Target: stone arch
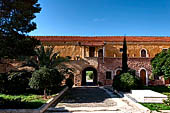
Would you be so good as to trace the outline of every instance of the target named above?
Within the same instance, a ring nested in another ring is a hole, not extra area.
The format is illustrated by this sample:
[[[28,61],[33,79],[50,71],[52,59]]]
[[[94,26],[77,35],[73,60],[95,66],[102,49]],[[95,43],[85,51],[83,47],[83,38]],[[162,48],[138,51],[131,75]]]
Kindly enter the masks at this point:
[[[120,75],[122,70],[122,68],[116,68],[115,71],[115,76],[118,75]]]
[[[144,68],[140,68],[139,72],[139,76],[141,79],[144,85],[148,85],[148,73],[146,69]]]
[[[148,54],[147,49],[143,48],[140,50],[140,57],[144,57],[142,58],[148,57]]]
[[[89,66],[87,67],[82,70],[82,77],[81,82],[81,86],[87,85],[86,78],[86,71],[93,71],[93,75],[94,73],[93,78],[93,85],[97,85],[97,79],[98,75],[97,77],[97,72],[96,68],[92,67],[93,66]]]

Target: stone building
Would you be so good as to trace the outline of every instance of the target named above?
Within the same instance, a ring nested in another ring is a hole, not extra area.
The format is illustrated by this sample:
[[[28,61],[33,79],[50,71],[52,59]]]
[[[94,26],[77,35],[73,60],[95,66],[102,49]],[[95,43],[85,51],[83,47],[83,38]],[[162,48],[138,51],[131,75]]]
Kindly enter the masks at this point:
[[[94,76],[93,77],[93,83],[96,84],[100,82],[104,85],[111,85],[113,81],[113,79],[121,70],[121,59],[123,46],[123,42],[124,36],[106,36],[102,37],[98,36],[97,37],[65,36],[36,36],[35,38],[41,41],[45,45],[47,45],[54,46],[54,50],[60,52],[60,55],[65,57],[66,56],[71,56],[71,60],[68,65],[69,66],[75,69],[74,82],[76,87],[77,86],[86,85],[86,71],[93,71]],[[148,84],[156,85],[169,84],[169,80],[164,80],[164,79],[160,77],[155,80],[153,80],[151,65],[150,61],[155,55],[163,50],[167,50],[170,46],[170,37],[161,37],[139,36],[126,36],[127,46],[128,60],[128,64],[129,68],[136,70],[136,75],[140,77],[145,85],[150,85]]]
[[[122,65],[121,63],[122,57],[121,59],[122,53],[124,36],[102,36],[104,37],[99,36],[95,37],[65,36],[35,36],[35,38],[39,40],[46,46],[53,46],[55,52],[60,52],[60,55],[64,57],[69,56],[71,57],[71,61],[67,65],[74,69],[74,78],[73,76],[75,86],[87,85],[87,71],[93,71],[93,84],[97,85],[99,82],[104,85],[111,85],[115,76],[120,73]],[[167,50],[170,46],[170,37],[159,37],[139,36],[126,36],[127,45],[128,63],[129,68],[136,70],[136,75],[140,77],[145,85],[161,85],[170,84],[170,80],[165,80],[161,77],[155,79],[152,74],[151,60],[155,55],[163,50]],[[0,68],[0,73],[10,71],[10,69],[17,68],[21,64],[20,62],[8,60],[9,61],[1,61]]]

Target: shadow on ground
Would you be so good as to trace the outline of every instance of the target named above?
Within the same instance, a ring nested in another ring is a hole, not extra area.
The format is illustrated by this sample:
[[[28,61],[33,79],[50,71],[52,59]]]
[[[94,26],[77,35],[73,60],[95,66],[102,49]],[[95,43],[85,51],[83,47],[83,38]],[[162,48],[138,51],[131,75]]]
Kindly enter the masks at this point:
[[[102,102],[108,98],[112,98],[103,90],[102,90],[98,87],[77,87],[75,88],[74,88],[69,91],[68,92],[65,96],[63,100],[62,99],[61,103],[97,103]]]

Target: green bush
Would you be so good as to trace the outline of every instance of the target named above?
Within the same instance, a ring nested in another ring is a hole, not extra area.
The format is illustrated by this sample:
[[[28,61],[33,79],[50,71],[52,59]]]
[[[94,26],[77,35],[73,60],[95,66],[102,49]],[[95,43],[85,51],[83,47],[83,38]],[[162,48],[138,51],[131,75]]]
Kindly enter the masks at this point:
[[[6,93],[6,92],[8,85],[8,78],[7,74],[3,73],[3,75],[1,72],[0,77],[0,93]]]
[[[11,72],[4,74],[0,74],[0,92],[2,93],[13,94],[17,94],[24,93],[29,86],[28,84],[29,82],[30,77],[31,79],[31,74],[32,74],[31,72],[23,71],[20,71],[16,72]]]
[[[135,89],[139,87],[140,85],[139,86],[140,82],[140,79],[138,77],[134,76],[129,73],[122,73],[121,75],[117,76],[116,75],[113,81],[113,85],[112,83],[113,88],[119,91],[130,91],[131,89]]]
[[[18,72],[10,72],[8,76],[8,86],[7,90],[8,88],[8,93],[13,94],[18,94],[26,92],[26,89],[30,87],[29,86],[28,84],[30,79],[32,75],[32,73],[30,72],[24,71],[20,71]]]
[[[22,105],[21,100],[21,98],[5,99],[1,97],[0,98],[0,108],[6,108],[7,105],[9,107],[10,105],[10,108],[15,108],[15,106],[21,106]]]
[[[167,100],[163,100],[164,104],[167,104],[165,105],[170,106],[170,97],[169,95]]]
[[[74,84],[72,79],[71,78],[67,78],[66,80],[66,84],[69,88],[73,88],[72,87]]]

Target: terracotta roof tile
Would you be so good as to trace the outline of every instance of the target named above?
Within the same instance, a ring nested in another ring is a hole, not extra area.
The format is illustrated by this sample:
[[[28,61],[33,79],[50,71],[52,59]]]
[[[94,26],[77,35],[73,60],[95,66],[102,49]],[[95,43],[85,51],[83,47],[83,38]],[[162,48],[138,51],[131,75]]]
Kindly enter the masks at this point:
[[[97,37],[89,36],[31,36],[34,37],[39,40],[43,42],[71,42],[75,41],[84,42],[106,42],[104,41],[109,42],[122,42],[124,38],[124,36],[95,36]],[[126,36],[126,40],[129,42],[170,42],[170,37],[164,37],[148,36]]]

